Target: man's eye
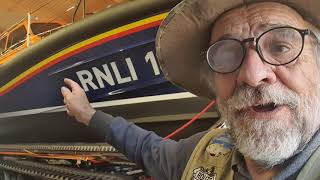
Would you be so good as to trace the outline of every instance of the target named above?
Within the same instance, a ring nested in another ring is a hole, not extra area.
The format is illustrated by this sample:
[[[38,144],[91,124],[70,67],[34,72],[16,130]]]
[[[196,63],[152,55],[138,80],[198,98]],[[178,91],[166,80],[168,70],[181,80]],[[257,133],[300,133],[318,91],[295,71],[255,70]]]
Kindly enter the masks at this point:
[[[271,45],[270,50],[270,52],[275,53],[285,53],[289,52],[291,48],[284,44],[278,43],[279,44],[275,44]]]

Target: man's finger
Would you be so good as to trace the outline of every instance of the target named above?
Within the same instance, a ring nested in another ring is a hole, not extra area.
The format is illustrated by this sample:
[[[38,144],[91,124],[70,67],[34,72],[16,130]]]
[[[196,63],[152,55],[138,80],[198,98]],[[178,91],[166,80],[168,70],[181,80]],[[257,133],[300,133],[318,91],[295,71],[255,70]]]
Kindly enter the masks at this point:
[[[67,86],[71,88],[72,91],[77,88],[81,88],[79,85],[79,84],[72,80],[67,78],[65,78],[64,81]]]
[[[71,113],[69,109],[67,109],[67,114],[71,117],[75,116]]]
[[[62,95],[65,97],[71,94],[71,92],[68,88],[64,87],[62,87],[61,90]]]
[[[65,98],[64,99],[63,101],[66,106],[67,104],[67,102]]]

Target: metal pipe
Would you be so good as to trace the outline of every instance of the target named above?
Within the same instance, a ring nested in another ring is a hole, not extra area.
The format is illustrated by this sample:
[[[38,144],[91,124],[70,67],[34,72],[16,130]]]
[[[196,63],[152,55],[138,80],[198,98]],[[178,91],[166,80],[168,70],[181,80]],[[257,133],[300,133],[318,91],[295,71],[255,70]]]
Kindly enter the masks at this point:
[[[86,12],[86,0],[83,0],[83,20],[85,18]]]
[[[27,31],[27,47],[31,46],[30,45],[30,29],[31,21],[30,23],[31,19],[31,14],[29,13],[27,14],[28,16]]]
[[[72,21],[72,23],[74,23],[75,17],[79,7],[82,0],[79,0],[79,1],[73,14]]]

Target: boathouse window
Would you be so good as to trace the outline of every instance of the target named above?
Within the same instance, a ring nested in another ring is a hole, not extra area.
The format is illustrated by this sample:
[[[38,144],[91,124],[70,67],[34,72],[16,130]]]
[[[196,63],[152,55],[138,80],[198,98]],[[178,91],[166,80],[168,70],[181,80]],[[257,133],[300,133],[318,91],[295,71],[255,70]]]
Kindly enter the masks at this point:
[[[4,52],[6,48],[6,40],[7,36],[3,37],[0,41],[0,54]]]
[[[9,36],[8,41],[8,47],[10,47],[12,49],[21,45],[22,43],[23,45],[23,40],[25,40],[27,35],[26,27],[22,26],[18,28],[12,32],[11,33]]]
[[[49,31],[53,29],[55,29],[61,26],[61,24],[57,23],[32,23],[31,25],[31,29],[33,33],[33,34],[37,35],[43,33],[41,36],[46,36],[52,33],[53,32],[44,33],[45,32]]]

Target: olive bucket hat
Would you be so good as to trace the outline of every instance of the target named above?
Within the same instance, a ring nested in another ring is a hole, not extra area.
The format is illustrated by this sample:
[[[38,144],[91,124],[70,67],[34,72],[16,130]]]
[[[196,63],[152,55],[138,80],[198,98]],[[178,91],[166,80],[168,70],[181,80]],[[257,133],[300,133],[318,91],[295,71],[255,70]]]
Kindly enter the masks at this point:
[[[272,1],[264,0],[183,0],[176,7],[171,10],[169,14],[159,27],[156,39],[156,49],[159,62],[164,73],[168,80],[192,93],[203,97],[212,98],[216,95],[208,87],[207,83],[201,78],[200,71],[201,62],[203,62],[201,53],[209,47],[210,35],[212,25],[218,16],[226,11],[240,6],[258,2],[276,2],[284,4],[294,9],[306,20],[318,28],[320,27],[320,0],[276,0]]]

